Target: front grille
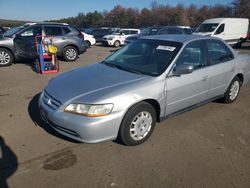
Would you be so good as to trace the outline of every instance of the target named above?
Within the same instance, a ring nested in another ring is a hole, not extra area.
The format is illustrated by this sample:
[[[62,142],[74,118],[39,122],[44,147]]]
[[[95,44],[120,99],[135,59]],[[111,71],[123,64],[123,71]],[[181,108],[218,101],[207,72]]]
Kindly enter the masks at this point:
[[[43,98],[43,102],[52,109],[54,110],[58,109],[61,104],[61,102],[50,95],[49,96],[48,92],[44,91]]]
[[[59,126],[55,124],[50,121],[48,121],[49,124],[56,129],[60,130],[61,131],[76,137],[79,137],[80,139],[80,137],[76,132],[63,127]]]

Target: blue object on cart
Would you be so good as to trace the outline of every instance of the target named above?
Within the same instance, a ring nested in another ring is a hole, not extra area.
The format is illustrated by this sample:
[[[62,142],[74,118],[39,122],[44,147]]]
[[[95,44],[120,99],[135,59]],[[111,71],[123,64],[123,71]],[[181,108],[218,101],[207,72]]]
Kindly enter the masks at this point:
[[[42,44],[38,44],[39,60],[40,59],[41,66],[41,70],[44,71],[45,70],[45,66],[43,54],[43,48]]]

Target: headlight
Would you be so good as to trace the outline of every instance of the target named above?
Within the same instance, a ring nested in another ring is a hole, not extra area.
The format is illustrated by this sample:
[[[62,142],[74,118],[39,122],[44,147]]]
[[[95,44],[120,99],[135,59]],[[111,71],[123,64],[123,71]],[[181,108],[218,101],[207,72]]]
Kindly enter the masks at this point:
[[[107,115],[111,112],[113,108],[113,104],[98,104],[94,105],[80,104],[70,104],[63,110],[66,112],[77,114],[84,116],[93,117],[98,117]]]
[[[109,37],[108,40],[113,40],[115,38],[113,37]]]

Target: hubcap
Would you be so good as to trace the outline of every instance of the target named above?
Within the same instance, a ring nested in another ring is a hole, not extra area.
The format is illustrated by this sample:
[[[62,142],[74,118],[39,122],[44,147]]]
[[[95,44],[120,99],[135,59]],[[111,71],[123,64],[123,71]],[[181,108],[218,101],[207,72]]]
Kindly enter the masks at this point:
[[[9,63],[10,61],[10,55],[7,53],[3,51],[0,51],[0,64],[4,65]]]
[[[152,125],[152,117],[150,113],[148,112],[145,111],[141,112],[137,115],[134,118],[130,126],[130,135],[132,138],[133,139],[137,141],[141,140],[147,136],[151,129]]]
[[[74,60],[75,59],[77,54],[75,50],[73,49],[68,49],[66,52],[66,57],[70,60]]]
[[[238,81],[234,81],[234,82],[231,87],[230,89],[230,93],[229,96],[230,100],[235,100],[239,92],[240,84]]]

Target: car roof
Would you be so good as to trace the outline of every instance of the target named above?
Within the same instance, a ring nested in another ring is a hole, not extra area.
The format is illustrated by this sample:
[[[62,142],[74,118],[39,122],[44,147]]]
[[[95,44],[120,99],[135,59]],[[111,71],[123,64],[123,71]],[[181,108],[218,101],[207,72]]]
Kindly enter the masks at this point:
[[[144,39],[157,40],[170,41],[184,43],[195,40],[202,39],[211,39],[212,37],[205,36],[199,35],[184,35],[186,34],[182,35],[178,35],[172,34],[174,35],[170,34],[172,35],[153,35],[141,37],[140,39]]]
[[[35,22],[33,23],[27,23],[24,25],[63,25],[67,26],[70,25],[66,23],[62,23],[50,22]]]

